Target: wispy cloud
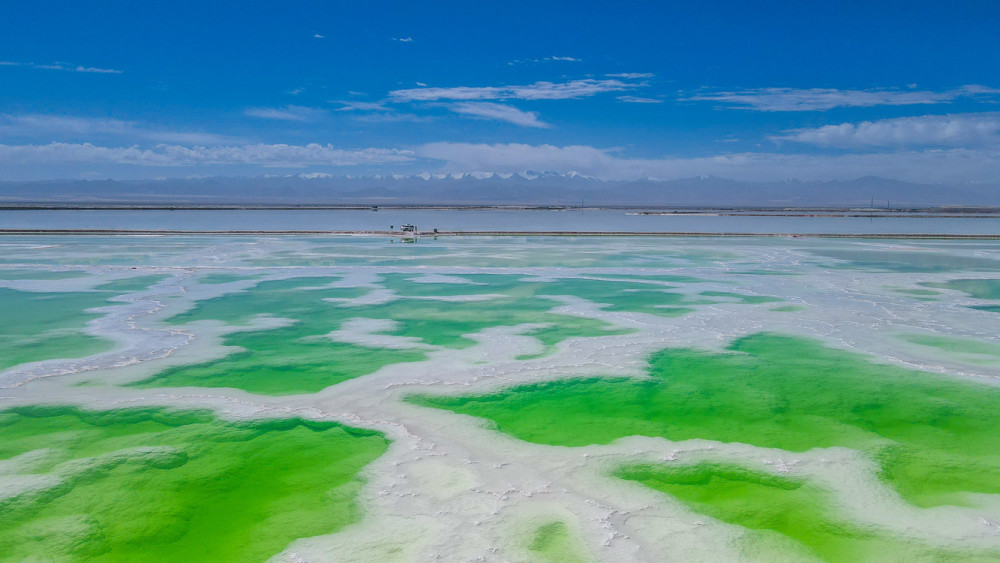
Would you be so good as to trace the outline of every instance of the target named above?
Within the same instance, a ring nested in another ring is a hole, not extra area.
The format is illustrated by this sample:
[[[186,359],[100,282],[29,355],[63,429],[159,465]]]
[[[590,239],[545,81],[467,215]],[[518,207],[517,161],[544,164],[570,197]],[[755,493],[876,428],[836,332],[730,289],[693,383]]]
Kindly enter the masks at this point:
[[[307,145],[262,144],[214,147],[188,147],[176,145],[160,145],[153,148],[96,146],[92,144],[51,143],[44,145],[0,145],[0,162],[15,163],[105,163],[130,165],[170,167],[208,165],[258,165],[268,167],[296,167],[316,165],[343,166],[403,163],[414,160],[412,152],[403,150],[374,148],[348,150],[338,149],[330,145],[311,144]]]
[[[448,106],[450,110],[456,113],[483,119],[501,121],[525,127],[538,128],[550,128],[550,124],[540,121],[536,113],[524,111],[514,107],[502,104],[490,102],[464,102]]]
[[[986,144],[1000,144],[1000,112],[947,115],[930,115],[828,125],[816,128],[803,128],[786,131],[784,135],[774,136],[772,140],[785,140],[825,147],[844,148],[932,146],[978,146]]]
[[[394,123],[398,122],[423,123],[434,121],[434,116],[421,115],[405,112],[389,111],[387,112],[380,112],[360,113],[353,116],[354,120],[370,123]]]
[[[326,114],[326,110],[293,105],[289,105],[284,107],[274,108],[249,108],[244,111],[245,115],[258,118],[275,120],[296,121],[304,122],[309,121],[313,121],[321,118]]]
[[[124,71],[113,69],[108,69],[104,68],[92,67],[77,66],[71,70],[75,72],[95,73],[102,74],[120,74]]]
[[[462,100],[466,101],[515,99],[530,100],[550,100],[584,98],[606,92],[624,91],[644,86],[646,84],[624,82],[620,80],[606,80],[584,79],[560,83],[542,81],[522,86],[476,87],[434,87],[396,90],[389,93],[390,99],[397,102],[452,100]]]
[[[373,123],[410,122],[422,122],[431,121],[430,117],[417,115],[398,111],[394,108],[387,106],[385,100],[373,102],[345,100],[338,100],[330,103],[342,104],[342,107],[336,109],[337,112],[349,112],[355,120]]]
[[[873,175],[917,182],[957,182],[994,180],[1000,176],[1000,151],[993,149],[961,149],[839,154],[732,153],[692,158],[667,157],[656,159],[625,158],[618,155],[616,150],[582,145],[570,146],[507,144],[432,143],[416,148],[415,156],[444,162],[440,170],[447,172],[489,171],[499,173],[515,173],[527,170],[544,170],[565,173],[573,171],[605,179],[630,180],[651,177],[662,179],[676,179],[708,175],[750,181],[773,181],[791,178],[825,181],[835,179],[846,180]]]
[[[821,88],[798,89],[794,88],[768,88],[700,93],[680,98],[681,101],[708,101],[719,102],[733,109],[743,109],[759,111],[818,111],[841,107],[868,107],[886,105],[894,106],[948,103],[958,98],[1000,94],[1000,89],[976,85],[969,85],[941,92],[891,89],[848,90]]]
[[[625,103],[655,104],[663,103],[663,100],[658,99],[654,98],[642,97],[626,95],[616,97],[618,100]]]
[[[394,41],[402,42],[404,43],[408,43],[413,42],[413,38],[408,36],[406,37],[402,37],[397,38],[395,37],[391,39]]]
[[[521,64],[532,64],[554,62],[582,62],[584,59],[568,56],[550,56],[550,57],[518,59],[506,63],[510,66],[513,66]]]
[[[338,100],[336,101],[331,101],[331,103],[343,104],[343,107],[337,108],[336,111],[391,111],[391,109],[385,105],[385,101],[369,102],[365,101]]]
[[[108,68],[92,67],[59,62],[46,64],[13,62],[14,61],[0,61],[0,66],[18,66],[35,69],[46,70],[52,70],[83,73],[110,74],[123,74],[122,70]]]
[[[323,166],[338,167],[380,165],[432,165],[442,172],[476,172],[515,173],[527,170],[544,170],[563,173],[576,172],[608,180],[631,180],[652,177],[666,180],[708,175],[747,181],[771,181],[795,178],[806,180],[847,180],[869,175],[874,175],[924,183],[944,183],[993,181],[1000,176],[1000,151],[995,146],[976,149],[963,148],[839,154],[787,154],[768,152],[727,153],[701,157],[627,158],[617,150],[583,145],[565,146],[516,144],[445,143],[424,144],[411,151],[389,148],[340,149],[329,145],[312,144],[306,145],[263,144],[205,147],[174,145],[160,145],[150,148],[134,146],[102,146],[89,143],[60,143],[17,145],[0,145],[0,165],[87,163],[153,167],[203,167],[235,165],[287,168]]]
[[[61,138],[101,135],[124,138],[132,142],[140,140],[169,143],[186,143],[204,145],[213,145],[239,143],[241,139],[230,136],[194,131],[181,131],[152,128],[135,122],[115,119],[78,117],[36,114],[24,115],[0,115],[0,137],[24,137],[33,138],[43,136],[49,139],[54,137]]]
[[[615,73],[611,74],[606,74],[607,77],[628,79],[632,80],[636,79],[647,78],[651,78],[656,75],[653,73]]]
[[[324,37],[326,36],[317,33],[313,35],[313,38],[320,39],[326,38]]]

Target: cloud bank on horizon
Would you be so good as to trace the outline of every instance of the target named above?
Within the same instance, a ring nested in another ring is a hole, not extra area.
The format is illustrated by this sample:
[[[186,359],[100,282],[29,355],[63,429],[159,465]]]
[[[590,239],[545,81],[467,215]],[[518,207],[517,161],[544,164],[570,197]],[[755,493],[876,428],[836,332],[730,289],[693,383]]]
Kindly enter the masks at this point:
[[[159,6],[137,13],[109,3],[98,9],[66,2],[43,19],[40,6],[19,5],[0,26],[0,180],[75,178],[132,178],[270,174],[280,171],[361,175],[466,172],[574,171],[609,180],[713,175],[742,180],[833,180],[870,175],[937,183],[998,182],[1000,165],[1000,13],[991,2],[969,2],[960,10],[944,5],[915,5],[903,10],[845,2],[821,6],[775,1],[774,10],[760,10],[741,2],[719,0],[699,6],[594,6],[555,19],[549,3],[516,3],[507,7],[445,3],[428,7],[393,1],[386,10],[339,2],[277,12],[252,12],[237,30],[212,25],[230,9],[223,3]]]

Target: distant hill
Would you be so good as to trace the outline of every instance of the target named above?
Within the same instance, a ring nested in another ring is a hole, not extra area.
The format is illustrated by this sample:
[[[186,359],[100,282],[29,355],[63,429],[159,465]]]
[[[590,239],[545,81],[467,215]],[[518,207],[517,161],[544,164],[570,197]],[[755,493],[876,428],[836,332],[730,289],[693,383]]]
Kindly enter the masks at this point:
[[[830,206],[869,207],[874,197],[875,207],[917,207],[950,205],[973,206],[1000,206],[1000,184],[970,184],[954,186],[912,183],[877,177],[865,177],[847,181],[809,182],[793,180],[778,182],[743,182],[713,177],[703,177],[665,181],[651,178],[635,181],[605,181],[575,173],[529,172],[515,175],[482,173],[408,176],[338,177],[321,174],[243,178],[235,177],[131,181],[60,180],[25,182],[0,182],[0,204],[97,204],[218,205],[473,205],[668,207],[679,206],[804,207]]]

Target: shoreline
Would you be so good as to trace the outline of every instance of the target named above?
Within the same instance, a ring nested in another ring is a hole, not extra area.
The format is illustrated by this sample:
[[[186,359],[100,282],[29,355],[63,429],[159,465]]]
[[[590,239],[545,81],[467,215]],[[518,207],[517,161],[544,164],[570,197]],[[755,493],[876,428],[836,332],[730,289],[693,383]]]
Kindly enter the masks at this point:
[[[128,229],[0,229],[0,236],[32,235],[133,236],[183,235],[204,236],[253,236],[257,235],[276,236],[297,236],[308,235],[331,236],[376,236],[407,239],[446,237],[566,237],[576,236],[585,237],[643,237],[688,238],[707,237],[716,238],[816,238],[857,239],[933,239],[956,240],[1000,240],[1000,234],[914,233],[806,233],[704,232],[666,231],[655,232],[627,231],[428,231],[411,232],[378,230],[150,230]]]

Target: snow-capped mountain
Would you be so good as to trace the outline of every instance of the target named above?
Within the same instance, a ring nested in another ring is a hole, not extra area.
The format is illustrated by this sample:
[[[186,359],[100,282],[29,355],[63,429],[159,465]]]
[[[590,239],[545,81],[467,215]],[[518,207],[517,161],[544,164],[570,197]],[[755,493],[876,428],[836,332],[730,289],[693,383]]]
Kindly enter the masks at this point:
[[[952,186],[912,183],[876,177],[865,177],[847,181],[809,182],[794,180],[753,183],[706,176],[668,181],[650,177],[629,181],[606,181],[576,172],[524,171],[516,174],[472,171],[468,172],[424,172],[419,174],[354,177],[315,172],[250,178],[222,177],[136,181],[80,181],[0,182],[0,203],[146,204],[335,205],[433,205],[600,206],[642,207],[661,206],[739,206],[762,207],[807,206],[867,206],[888,207],[943,205],[1000,205],[1000,184],[968,184]]]

